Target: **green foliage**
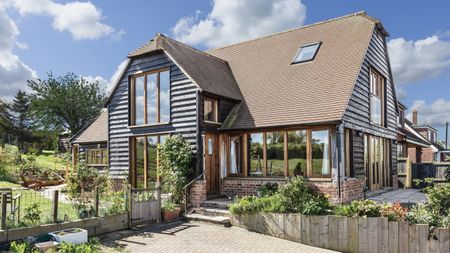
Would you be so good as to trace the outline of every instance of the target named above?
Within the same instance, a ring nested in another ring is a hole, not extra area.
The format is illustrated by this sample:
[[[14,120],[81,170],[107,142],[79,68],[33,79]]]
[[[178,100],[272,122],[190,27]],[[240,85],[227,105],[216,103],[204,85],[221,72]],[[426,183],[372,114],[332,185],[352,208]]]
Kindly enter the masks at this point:
[[[32,91],[30,98],[30,111],[40,125],[46,128],[53,128],[62,126],[68,129],[73,133],[77,132],[87,123],[98,115],[103,107],[105,99],[105,93],[98,81],[90,83],[87,80],[72,73],[67,74],[59,77],[54,77],[52,73],[48,73],[47,79],[28,80],[28,85]]]
[[[90,240],[89,243],[77,244],[67,243],[63,242],[59,247],[59,248],[58,252],[63,253],[93,253],[100,252],[98,245],[98,242],[95,240]]]
[[[450,183],[450,167],[449,165],[446,169],[445,173],[445,177],[446,181]]]
[[[442,183],[440,184],[434,185],[426,188],[425,191],[427,195],[428,201],[428,205],[431,210],[439,215],[443,216],[447,216],[450,215],[450,183]]]
[[[21,224],[18,226],[22,227],[26,227],[40,225],[41,223],[41,216],[42,212],[38,203],[34,203],[29,206],[25,208],[23,217],[20,222]]]
[[[163,211],[174,211],[177,207],[176,203],[172,202],[174,201],[168,200],[164,200],[162,203],[162,207],[161,207]]]
[[[188,143],[179,135],[168,137],[163,144],[158,146],[159,156],[160,154],[159,170],[161,178],[163,191],[171,194],[171,200],[176,203],[181,203],[183,196],[183,188],[187,183],[192,174],[192,151]]]
[[[274,212],[277,213],[299,213],[307,215],[321,215],[329,213],[331,206],[327,199],[322,195],[315,192],[309,188],[308,188],[302,177],[294,177],[288,182],[280,187],[277,192],[273,193],[273,194],[260,197],[251,196],[242,198],[230,206],[230,212],[237,215],[259,213],[259,212],[266,213]]]
[[[270,196],[274,194],[278,191],[278,187],[279,187],[277,183],[272,183],[270,182],[263,185],[258,188],[258,196],[263,197]]]
[[[40,252],[36,249],[29,243],[25,241],[24,242],[12,241],[10,245],[10,249],[11,253],[37,253]]]
[[[351,204],[347,205],[340,205],[336,207],[335,208],[335,214],[344,216],[353,217],[381,217],[381,215],[382,205],[374,201],[370,200],[359,200],[357,201],[353,201]]]
[[[426,204],[419,204],[410,209],[411,210],[407,213],[406,218],[411,224],[428,224],[433,226],[437,226],[440,222],[439,223],[439,218],[435,213],[430,211],[430,210]]]
[[[39,180],[43,181],[50,180],[56,180],[63,179],[64,171],[51,169],[51,168],[41,166],[36,163],[36,157],[33,153],[33,155],[28,155],[26,161],[20,165],[18,173],[19,177],[24,181],[30,181]]]
[[[408,211],[407,209],[402,207],[399,203],[394,203],[396,204],[386,204],[382,205],[381,212],[382,217],[387,217],[389,221],[395,221],[404,220]]]

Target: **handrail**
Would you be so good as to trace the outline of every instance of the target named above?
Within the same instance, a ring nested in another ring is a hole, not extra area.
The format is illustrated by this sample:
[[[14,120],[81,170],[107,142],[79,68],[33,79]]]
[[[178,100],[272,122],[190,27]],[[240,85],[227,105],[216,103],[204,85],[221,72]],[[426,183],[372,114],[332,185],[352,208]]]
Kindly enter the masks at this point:
[[[187,214],[187,188],[191,185],[196,181],[202,178],[205,174],[205,172],[202,172],[202,173],[188,183],[183,187],[184,191],[184,200],[185,208],[184,213],[185,211],[185,217]]]

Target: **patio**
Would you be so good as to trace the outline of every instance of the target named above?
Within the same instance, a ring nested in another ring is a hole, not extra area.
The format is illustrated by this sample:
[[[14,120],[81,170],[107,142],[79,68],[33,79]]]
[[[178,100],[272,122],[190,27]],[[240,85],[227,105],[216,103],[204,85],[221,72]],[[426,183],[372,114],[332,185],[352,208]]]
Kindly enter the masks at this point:
[[[378,202],[389,203],[399,203],[403,205],[415,204],[422,203],[426,202],[426,197],[425,193],[421,192],[420,189],[395,189],[397,190],[388,191],[379,195],[371,197],[368,199],[373,200]]]

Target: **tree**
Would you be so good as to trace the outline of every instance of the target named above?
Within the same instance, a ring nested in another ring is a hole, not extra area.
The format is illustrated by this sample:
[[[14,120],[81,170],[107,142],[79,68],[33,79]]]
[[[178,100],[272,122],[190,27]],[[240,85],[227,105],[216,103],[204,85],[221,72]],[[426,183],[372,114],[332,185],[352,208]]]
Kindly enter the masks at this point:
[[[28,95],[23,91],[19,90],[15,95],[13,99],[13,101],[10,107],[10,109],[12,112],[14,123],[15,126],[20,129],[23,130],[29,129],[30,124],[29,109],[30,102],[29,101]]]
[[[8,109],[9,108],[7,104],[1,100],[0,101],[0,142],[2,146],[6,143],[4,143],[7,139],[9,140],[11,136],[11,131],[12,127],[11,116]]]
[[[28,81],[28,84],[32,91],[30,98],[30,110],[37,121],[42,127],[54,129],[61,126],[70,130],[74,134],[80,130],[83,126],[99,114],[103,106],[105,99],[105,93],[98,81],[90,82],[83,78],[71,73],[58,77],[54,77],[50,71],[46,80],[39,79]]]

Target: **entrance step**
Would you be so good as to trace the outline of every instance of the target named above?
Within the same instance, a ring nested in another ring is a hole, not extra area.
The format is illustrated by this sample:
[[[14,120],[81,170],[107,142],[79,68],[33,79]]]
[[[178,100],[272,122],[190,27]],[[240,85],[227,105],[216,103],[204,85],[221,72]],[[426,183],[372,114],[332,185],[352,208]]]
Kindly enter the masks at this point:
[[[216,198],[203,201],[202,206],[204,207],[211,208],[228,209],[229,205],[232,204],[233,201],[231,199],[224,197],[220,197],[222,198]]]
[[[192,209],[191,213],[200,214],[210,216],[215,216],[230,217],[230,214],[228,210],[227,209],[217,208],[199,207],[197,208]]]
[[[230,219],[229,217],[221,216],[216,216],[206,215],[198,213],[191,213],[187,215],[186,216],[187,219],[192,221],[203,222],[213,224],[221,225],[225,227],[229,227],[231,226]]]

